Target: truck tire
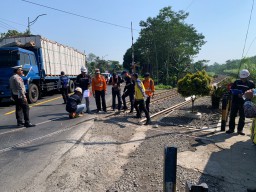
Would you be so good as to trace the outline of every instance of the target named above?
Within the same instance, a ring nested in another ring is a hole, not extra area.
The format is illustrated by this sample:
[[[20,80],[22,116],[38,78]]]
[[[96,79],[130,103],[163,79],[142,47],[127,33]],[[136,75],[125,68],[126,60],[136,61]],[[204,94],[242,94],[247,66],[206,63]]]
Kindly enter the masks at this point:
[[[73,80],[70,80],[69,83],[69,90],[68,88],[69,93],[73,93],[75,89],[75,85]]]
[[[29,85],[28,98],[28,102],[31,103],[36,103],[39,97],[39,93],[38,86],[35,84],[31,84]]]

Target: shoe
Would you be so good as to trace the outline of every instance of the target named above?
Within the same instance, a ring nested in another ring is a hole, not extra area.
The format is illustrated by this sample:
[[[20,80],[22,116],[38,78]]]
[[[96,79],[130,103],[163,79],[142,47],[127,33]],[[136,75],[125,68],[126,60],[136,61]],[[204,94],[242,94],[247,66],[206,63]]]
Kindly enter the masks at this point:
[[[84,114],[77,114],[76,113],[75,118],[80,117],[84,116],[82,115]]]
[[[24,123],[19,123],[18,122],[17,127],[20,128],[24,127]]]
[[[144,125],[151,125],[152,121],[151,123],[151,120],[147,121],[146,122]]]
[[[26,128],[31,127],[35,127],[36,125],[29,123],[25,123],[25,127],[28,127]]]
[[[71,119],[75,118],[75,115],[77,114],[73,113],[69,113],[69,118]]]
[[[233,130],[229,130],[225,132],[228,134],[234,133],[234,131]]]
[[[236,132],[240,135],[244,135],[246,134],[241,131]]]

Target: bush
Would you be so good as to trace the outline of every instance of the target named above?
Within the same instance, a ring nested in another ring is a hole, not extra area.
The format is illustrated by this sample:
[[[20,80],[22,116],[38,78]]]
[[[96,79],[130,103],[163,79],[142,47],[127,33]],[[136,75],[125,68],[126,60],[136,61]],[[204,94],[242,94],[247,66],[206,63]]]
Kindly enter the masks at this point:
[[[173,87],[169,85],[158,84],[160,85],[156,85],[155,88],[157,90],[170,89]]]

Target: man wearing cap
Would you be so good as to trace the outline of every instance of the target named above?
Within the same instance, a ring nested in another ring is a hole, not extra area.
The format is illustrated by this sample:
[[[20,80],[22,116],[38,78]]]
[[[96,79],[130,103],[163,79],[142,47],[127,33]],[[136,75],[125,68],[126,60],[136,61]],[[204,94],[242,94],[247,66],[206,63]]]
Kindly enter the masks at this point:
[[[117,96],[118,104],[118,110],[120,113],[122,103],[121,96],[121,90],[120,86],[123,81],[122,78],[115,73],[113,73],[112,76],[109,81],[109,84],[112,85],[112,107],[113,111],[115,111],[116,105],[116,98]]]
[[[143,84],[138,78],[138,74],[136,73],[135,72],[132,76],[132,77],[135,82],[135,99],[134,106],[136,110],[137,114],[136,116],[137,118],[141,118],[141,111],[144,111],[145,115],[147,119],[145,124],[143,125],[147,125],[151,124],[151,120],[148,112],[145,106],[145,102],[146,96],[145,89]]]
[[[68,92],[69,78],[66,76],[64,71],[61,71],[61,75],[58,82],[57,86],[58,90],[60,90],[61,93],[64,101],[63,105],[64,104],[66,104],[68,96]]]
[[[87,67],[86,69],[83,65],[81,68],[81,74],[78,75],[76,79],[76,86],[77,86],[81,88],[82,88],[83,94],[85,99],[86,107],[86,112],[89,113],[90,113],[89,103],[89,88],[91,83],[91,79],[90,75],[86,74],[88,73]],[[86,91],[88,94],[85,94]]]
[[[123,105],[123,109],[126,110],[128,109],[126,103],[125,99],[128,95],[129,97],[131,106],[130,111],[130,113],[133,113],[134,105],[134,95],[135,89],[134,91],[135,87],[134,89],[135,84],[134,79],[133,81],[130,75],[129,75],[127,71],[123,71],[122,74],[122,75],[124,78],[124,80],[126,84],[124,88],[122,97]]]
[[[242,97],[242,95],[248,90],[255,88],[255,84],[251,81],[247,79],[250,75],[249,71],[246,69],[244,69],[240,71],[239,75],[240,79],[235,81],[232,85],[231,88],[231,90],[237,90],[241,91],[242,94],[236,94],[232,94],[232,101],[230,115],[229,126],[229,130],[225,132],[229,134],[234,132],[235,126],[235,118],[237,114],[238,110],[239,112],[239,116],[240,116],[237,129],[237,133],[241,135],[246,135],[243,133],[243,129],[245,122],[245,117],[243,105],[244,105],[244,100]]]
[[[36,126],[30,123],[29,114],[29,107],[28,102],[26,96],[26,91],[24,83],[22,78],[20,77],[23,76],[24,76],[22,68],[22,66],[15,66],[17,67],[13,67],[14,71],[14,74],[9,80],[10,87],[11,91],[13,100],[14,98],[16,108],[16,112],[17,126],[20,127],[24,127],[22,126],[28,127],[32,127]],[[23,122],[22,117],[24,117],[24,121],[26,122]]]
[[[82,116],[81,113],[84,109],[85,108],[85,104],[81,104],[82,98],[82,89],[79,87],[78,86],[75,90],[74,94],[69,97],[67,101],[66,107],[66,111],[69,112],[69,118],[72,119],[76,117]]]
[[[146,103],[146,108],[148,111],[149,112],[150,99],[153,98],[155,90],[155,88],[153,79],[150,78],[150,74],[149,73],[145,73],[143,83],[144,86],[146,91],[145,91],[147,96]]]
[[[95,98],[97,109],[97,114],[100,110],[101,112],[101,101],[102,103],[102,107],[104,112],[107,112],[106,107],[106,103],[105,96],[107,92],[107,87],[105,78],[101,75],[100,74],[100,70],[98,69],[95,70],[95,75],[92,79],[92,89],[93,95]]]

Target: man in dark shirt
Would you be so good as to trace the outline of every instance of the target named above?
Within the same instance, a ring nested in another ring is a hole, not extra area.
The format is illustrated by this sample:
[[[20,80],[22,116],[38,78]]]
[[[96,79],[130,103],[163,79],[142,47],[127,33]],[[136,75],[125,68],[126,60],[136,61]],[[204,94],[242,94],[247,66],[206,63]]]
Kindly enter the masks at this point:
[[[116,105],[116,96],[118,100],[118,110],[120,113],[122,103],[121,98],[121,90],[120,85],[123,81],[122,78],[115,73],[113,73],[113,74],[109,81],[109,85],[112,85],[112,107],[113,111],[115,111]]]
[[[126,84],[123,92],[124,92],[122,96],[123,104],[123,109],[126,110],[128,109],[126,103],[125,99],[128,95],[130,100],[131,106],[130,113],[133,113],[134,105],[134,89],[135,83],[131,78],[131,77],[128,73],[127,71],[123,71],[122,74],[124,76],[124,80]]]
[[[234,132],[235,126],[235,118],[237,114],[238,110],[239,112],[239,116],[240,116],[237,129],[237,133],[241,135],[246,135],[243,133],[243,129],[245,122],[245,117],[243,105],[244,105],[244,100],[242,97],[243,94],[248,90],[255,88],[255,84],[251,81],[247,80],[250,75],[249,71],[246,69],[242,69],[244,70],[241,70],[239,75],[240,79],[235,81],[231,87],[232,95],[232,101],[230,115],[229,126],[229,130],[225,132],[229,134]]]
[[[78,86],[75,90],[75,93],[68,98],[67,101],[66,107],[66,111],[69,112],[69,117],[70,119],[80,116],[80,113],[84,110],[85,106],[85,104],[81,104],[82,98],[82,89],[79,87]]]
[[[78,75],[76,79],[76,86],[80,87],[81,88],[82,88],[83,93],[88,92],[89,92],[89,87],[91,83],[91,77],[87,74],[88,72],[87,68],[83,67],[81,67],[81,74]],[[84,94],[85,101],[86,105],[86,112],[89,113],[90,113],[89,102],[89,95]]]

